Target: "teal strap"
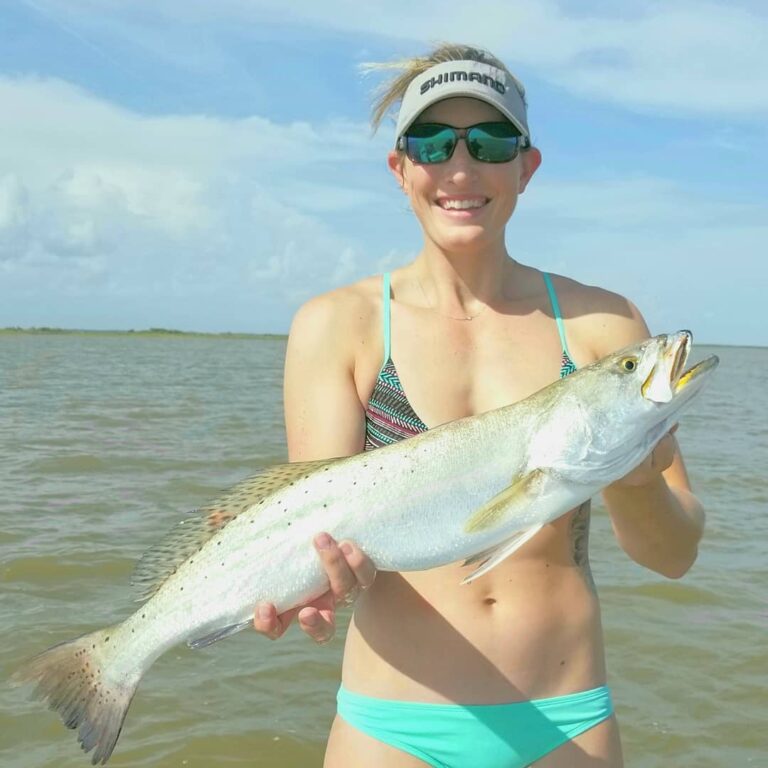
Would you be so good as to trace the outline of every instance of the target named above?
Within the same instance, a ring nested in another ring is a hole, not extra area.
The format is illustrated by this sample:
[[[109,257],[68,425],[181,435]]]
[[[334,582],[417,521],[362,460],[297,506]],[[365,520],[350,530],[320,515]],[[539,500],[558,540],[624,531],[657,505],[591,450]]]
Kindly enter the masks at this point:
[[[383,327],[384,349],[384,358],[382,366],[386,365],[390,357],[390,295],[391,291],[390,286],[390,273],[386,271],[383,275]]]
[[[566,340],[564,325],[560,308],[556,293],[549,273],[543,272],[542,274],[547,288],[558,330],[561,342],[563,353],[570,358],[570,354],[568,348]]]

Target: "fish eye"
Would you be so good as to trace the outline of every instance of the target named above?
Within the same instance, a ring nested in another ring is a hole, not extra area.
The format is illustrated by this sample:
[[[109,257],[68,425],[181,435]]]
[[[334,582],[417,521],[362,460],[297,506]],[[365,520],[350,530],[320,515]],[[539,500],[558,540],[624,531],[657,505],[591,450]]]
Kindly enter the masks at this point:
[[[637,358],[633,357],[628,357],[621,360],[620,365],[623,371],[628,372],[632,372],[636,370],[637,366]]]

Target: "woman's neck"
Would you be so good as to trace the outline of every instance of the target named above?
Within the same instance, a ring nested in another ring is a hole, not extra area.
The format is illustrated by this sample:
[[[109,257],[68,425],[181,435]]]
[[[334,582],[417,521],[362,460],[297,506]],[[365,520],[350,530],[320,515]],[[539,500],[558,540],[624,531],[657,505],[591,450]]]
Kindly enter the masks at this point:
[[[458,319],[469,319],[476,316],[487,307],[499,303],[505,293],[504,288],[516,264],[509,256],[503,243],[493,249],[447,253],[428,242],[413,263],[413,274],[426,304],[441,314]]]

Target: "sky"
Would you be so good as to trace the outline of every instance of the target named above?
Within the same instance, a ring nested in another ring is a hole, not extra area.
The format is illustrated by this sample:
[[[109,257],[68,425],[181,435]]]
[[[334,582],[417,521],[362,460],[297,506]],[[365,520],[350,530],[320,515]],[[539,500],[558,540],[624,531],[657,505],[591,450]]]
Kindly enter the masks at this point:
[[[483,6],[446,0],[371,2],[296,0],[0,0],[0,326],[118,329],[161,327],[187,330],[286,333],[297,306],[319,292],[409,262],[422,247],[421,231],[385,164],[393,138],[393,119],[372,136],[368,119],[377,76],[362,75],[360,65],[423,53],[436,41],[450,40],[486,47],[506,62],[526,86],[532,137],[545,158],[507,229],[507,248],[513,259],[620,292],[637,303],[655,334],[689,327],[700,343],[768,345],[768,255],[768,7],[763,0],[622,0],[508,0]]]

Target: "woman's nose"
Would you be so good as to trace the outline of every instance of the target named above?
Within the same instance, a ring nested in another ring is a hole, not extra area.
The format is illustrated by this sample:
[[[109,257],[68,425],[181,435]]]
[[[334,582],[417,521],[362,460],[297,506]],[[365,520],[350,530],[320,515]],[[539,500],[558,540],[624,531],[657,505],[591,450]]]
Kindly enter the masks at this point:
[[[469,152],[464,139],[460,139],[457,144],[451,157],[446,163],[447,169],[451,175],[458,177],[471,177],[475,171],[475,166],[476,162]]]

